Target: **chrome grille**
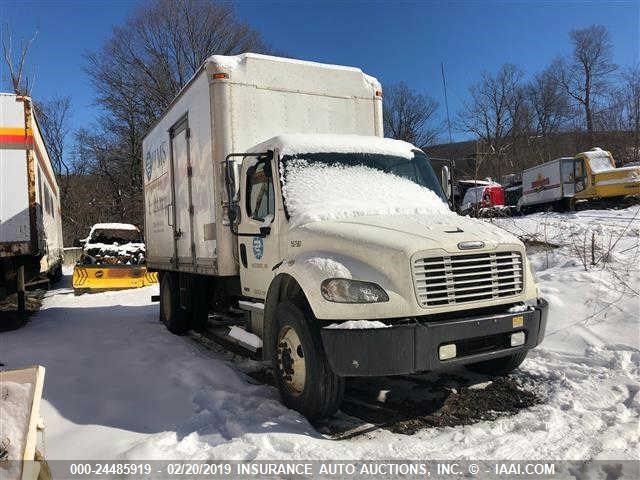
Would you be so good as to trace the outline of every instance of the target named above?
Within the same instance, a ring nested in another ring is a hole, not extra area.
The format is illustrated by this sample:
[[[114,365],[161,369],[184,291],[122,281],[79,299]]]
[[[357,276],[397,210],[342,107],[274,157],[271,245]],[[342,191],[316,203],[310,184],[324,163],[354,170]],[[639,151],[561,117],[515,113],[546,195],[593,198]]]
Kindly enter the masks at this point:
[[[520,252],[506,252],[484,253],[418,258],[413,261],[413,276],[418,302],[423,306],[428,307],[455,304],[513,296],[523,292],[523,266],[522,257]]]

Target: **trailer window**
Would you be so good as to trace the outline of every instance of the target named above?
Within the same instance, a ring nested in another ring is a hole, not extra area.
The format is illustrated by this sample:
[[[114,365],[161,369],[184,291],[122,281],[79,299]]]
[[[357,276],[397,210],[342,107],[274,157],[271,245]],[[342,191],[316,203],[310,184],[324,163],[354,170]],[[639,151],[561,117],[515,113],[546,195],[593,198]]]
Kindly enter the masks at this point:
[[[246,207],[248,216],[253,219],[259,221],[264,221],[270,214],[272,218],[275,211],[275,203],[273,183],[270,165],[268,162],[261,162],[248,169],[247,175],[246,198]]]

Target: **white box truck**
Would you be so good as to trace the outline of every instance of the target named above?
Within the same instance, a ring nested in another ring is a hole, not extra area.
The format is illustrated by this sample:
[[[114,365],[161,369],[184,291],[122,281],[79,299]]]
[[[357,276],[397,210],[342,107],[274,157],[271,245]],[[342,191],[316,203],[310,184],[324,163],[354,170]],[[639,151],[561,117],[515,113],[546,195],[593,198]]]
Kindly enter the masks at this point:
[[[207,60],[143,139],[146,243],[148,267],[160,273],[160,320],[174,333],[219,323],[271,362],[284,403],[313,419],[328,416],[339,407],[344,391],[344,377],[407,374],[461,365],[498,375],[515,369],[543,338],[548,304],[540,297],[521,241],[494,226],[450,212],[445,195],[426,155],[412,144],[383,138],[381,85],[359,69],[251,54],[233,57],[213,56]],[[245,331],[232,324],[243,318]]]
[[[8,293],[16,289],[17,271],[24,267],[26,280],[45,273],[54,279],[60,278],[62,271],[63,244],[59,189],[38,124],[30,97],[0,92],[0,289]]]
[[[574,170],[574,157],[561,157],[522,171],[522,195],[517,204],[518,211],[526,212],[542,205],[555,207],[561,209],[568,208],[569,204],[575,193]]]

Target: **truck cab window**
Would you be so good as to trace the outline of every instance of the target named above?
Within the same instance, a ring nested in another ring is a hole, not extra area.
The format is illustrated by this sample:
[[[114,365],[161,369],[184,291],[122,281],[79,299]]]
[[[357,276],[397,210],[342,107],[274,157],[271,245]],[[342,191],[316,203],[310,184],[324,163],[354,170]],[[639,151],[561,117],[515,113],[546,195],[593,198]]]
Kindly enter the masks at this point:
[[[260,162],[248,170],[247,175],[247,185],[246,189],[247,195],[246,203],[247,213],[250,218],[259,221],[264,221],[270,214],[272,219],[275,212],[275,203],[273,183],[271,172],[271,165],[267,162]]]

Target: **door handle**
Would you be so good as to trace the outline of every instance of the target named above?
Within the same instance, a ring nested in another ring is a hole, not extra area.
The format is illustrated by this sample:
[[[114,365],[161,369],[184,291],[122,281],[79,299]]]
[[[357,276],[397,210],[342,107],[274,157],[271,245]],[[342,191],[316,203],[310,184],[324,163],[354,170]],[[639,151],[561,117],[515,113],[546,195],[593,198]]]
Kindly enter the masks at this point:
[[[247,268],[248,263],[247,260],[247,255],[246,246],[243,242],[240,245],[240,257],[243,267]]]
[[[178,229],[174,234],[174,238],[176,239],[180,238],[183,234],[183,231],[180,229]]]
[[[166,205],[167,215],[167,223],[168,225],[173,227],[172,218],[172,209],[173,205],[174,204],[170,203]]]

